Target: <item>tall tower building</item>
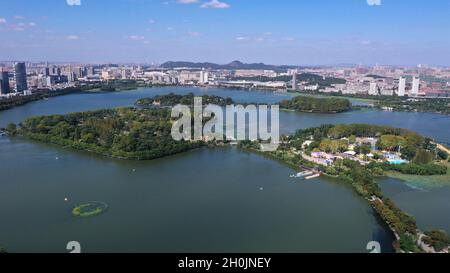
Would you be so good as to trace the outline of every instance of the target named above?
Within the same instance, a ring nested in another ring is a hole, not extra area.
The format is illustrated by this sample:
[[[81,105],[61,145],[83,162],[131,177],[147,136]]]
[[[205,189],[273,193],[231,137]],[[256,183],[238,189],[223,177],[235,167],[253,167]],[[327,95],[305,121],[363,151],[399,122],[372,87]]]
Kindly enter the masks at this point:
[[[42,72],[42,73],[44,77],[48,77],[50,74],[50,69],[48,66],[44,67],[43,71]]]
[[[410,95],[413,96],[418,96],[420,87],[420,78],[418,78],[414,77],[413,80],[412,87]]]
[[[2,95],[10,93],[9,76],[7,71],[0,70],[0,95]]]
[[[27,76],[25,63],[21,62],[17,63],[15,63],[14,68],[14,76],[16,83],[16,92],[22,92],[28,89],[27,84]]]
[[[400,77],[399,80],[399,86],[398,90],[397,95],[401,97],[405,96],[406,84],[406,78]]]
[[[201,71],[200,72],[200,83],[203,84],[207,84],[209,81],[209,72],[203,70]]]
[[[293,90],[297,90],[297,78],[296,80],[297,74],[295,73],[293,73],[292,84],[292,88]]]

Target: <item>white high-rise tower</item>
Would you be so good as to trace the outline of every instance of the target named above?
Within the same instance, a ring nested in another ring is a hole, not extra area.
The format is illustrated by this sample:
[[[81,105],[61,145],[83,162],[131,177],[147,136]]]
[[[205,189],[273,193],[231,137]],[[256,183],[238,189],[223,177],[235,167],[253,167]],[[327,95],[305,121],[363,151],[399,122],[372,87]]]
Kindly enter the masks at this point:
[[[418,78],[414,77],[413,79],[411,92],[410,93],[411,96],[418,96],[420,87],[420,78]]]
[[[292,84],[292,90],[297,90],[297,80],[296,78],[297,74],[295,73],[293,73]]]
[[[399,80],[399,86],[398,90],[397,95],[401,97],[405,96],[406,84],[406,78],[400,77]]]
[[[200,83],[203,84],[207,84],[209,81],[209,72],[203,70],[201,71],[200,72]]]

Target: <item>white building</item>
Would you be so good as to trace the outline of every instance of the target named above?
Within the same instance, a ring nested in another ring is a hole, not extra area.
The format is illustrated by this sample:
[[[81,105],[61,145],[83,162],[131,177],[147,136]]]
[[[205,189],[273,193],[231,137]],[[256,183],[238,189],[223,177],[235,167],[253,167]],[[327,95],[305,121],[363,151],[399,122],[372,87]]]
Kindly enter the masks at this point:
[[[297,74],[295,73],[291,76],[293,76],[292,81],[292,88],[293,90],[297,90],[297,80],[296,78]]]
[[[397,95],[403,97],[401,96],[405,96],[406,84],[406,78],[400,77],[399,80],[399,86],[398,90]]]
[[[420,87],[420,78],[418,78],[414,77],[413,79],[412,88],[410,94],[412,96],[418,96]]]
[[[209,81],[209,72],[202,70],[200,73],[200,79],[199,83],[202,84],[207,84]]]
[[[376,82],[371,82],[369,88],[369,95],[376,95],[374,96],[378,95],[377,84]]]

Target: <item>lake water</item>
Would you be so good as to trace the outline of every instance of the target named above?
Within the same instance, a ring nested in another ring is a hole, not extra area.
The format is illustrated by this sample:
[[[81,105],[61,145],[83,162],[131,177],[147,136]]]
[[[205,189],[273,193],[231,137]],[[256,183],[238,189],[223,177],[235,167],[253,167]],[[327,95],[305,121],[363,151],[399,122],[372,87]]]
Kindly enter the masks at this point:
[[[198,150],[157,160],[140,162],[115,160],[28,141],[23,139],[2,137],[0,141],[0,218],[0,244],[12,252],[66,252],[65,247],[68,241],[79,241],[84,252],[366,252],[367,241],[380,240],[384,251],[391,251],[392,236],[367,203],[339,181],[321,178],[305,182],[290,178],[293,170],[275,161],[231,148]],[[72,112],[131,105],[139,98],[172,92],[183,94],[190,92],[231,97],[238,102],[258,102],[275,103],[292,95],[209,88],[149,88],[135,91],[68,95],[32,103],[0,113],[0,128],[11,122],[19,122],[30,116]],[[446,143],[450,142],[448,134],[443,128],[450,128],[450,117],[433,114],[368,111],[355,111],[339,114],[311,114],[287,112],[280,112],[281,131],[285,133],[325,123],[349,123],[358,122],[384,124],[412,129]],[[417,217],[420,225],[444,228],[450,231],[448,223],[439,219],[441,214],[429,214],[436,206],[435,198],[448,201],[450,193],[447,189],[439,189],[421,203],[420,209],[414,209],[415,194],[404,196],[398,193],[418,191],[401,184],[395,189],[397,181],[383,181],[387,193],[404,209]],[[103,201],[109,205],[108,211],[97,217],[82,219],[72,217],[70,211],[75,204],[88,201]],[[449,214],[450,208],[444,206],[439,212]]]

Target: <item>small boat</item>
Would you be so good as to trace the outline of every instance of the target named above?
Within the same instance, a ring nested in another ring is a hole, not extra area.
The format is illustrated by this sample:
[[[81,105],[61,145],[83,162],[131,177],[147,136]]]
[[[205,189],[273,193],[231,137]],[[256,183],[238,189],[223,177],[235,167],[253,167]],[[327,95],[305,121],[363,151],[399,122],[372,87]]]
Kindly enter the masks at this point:
[[[313,175],[313,172],[309,171],[304,171],[290,176],[292,177],[290,178],[302,178]]]
[[[305,177],[306,180],[308,180],[322,176],[318,173],[316,174]]]

